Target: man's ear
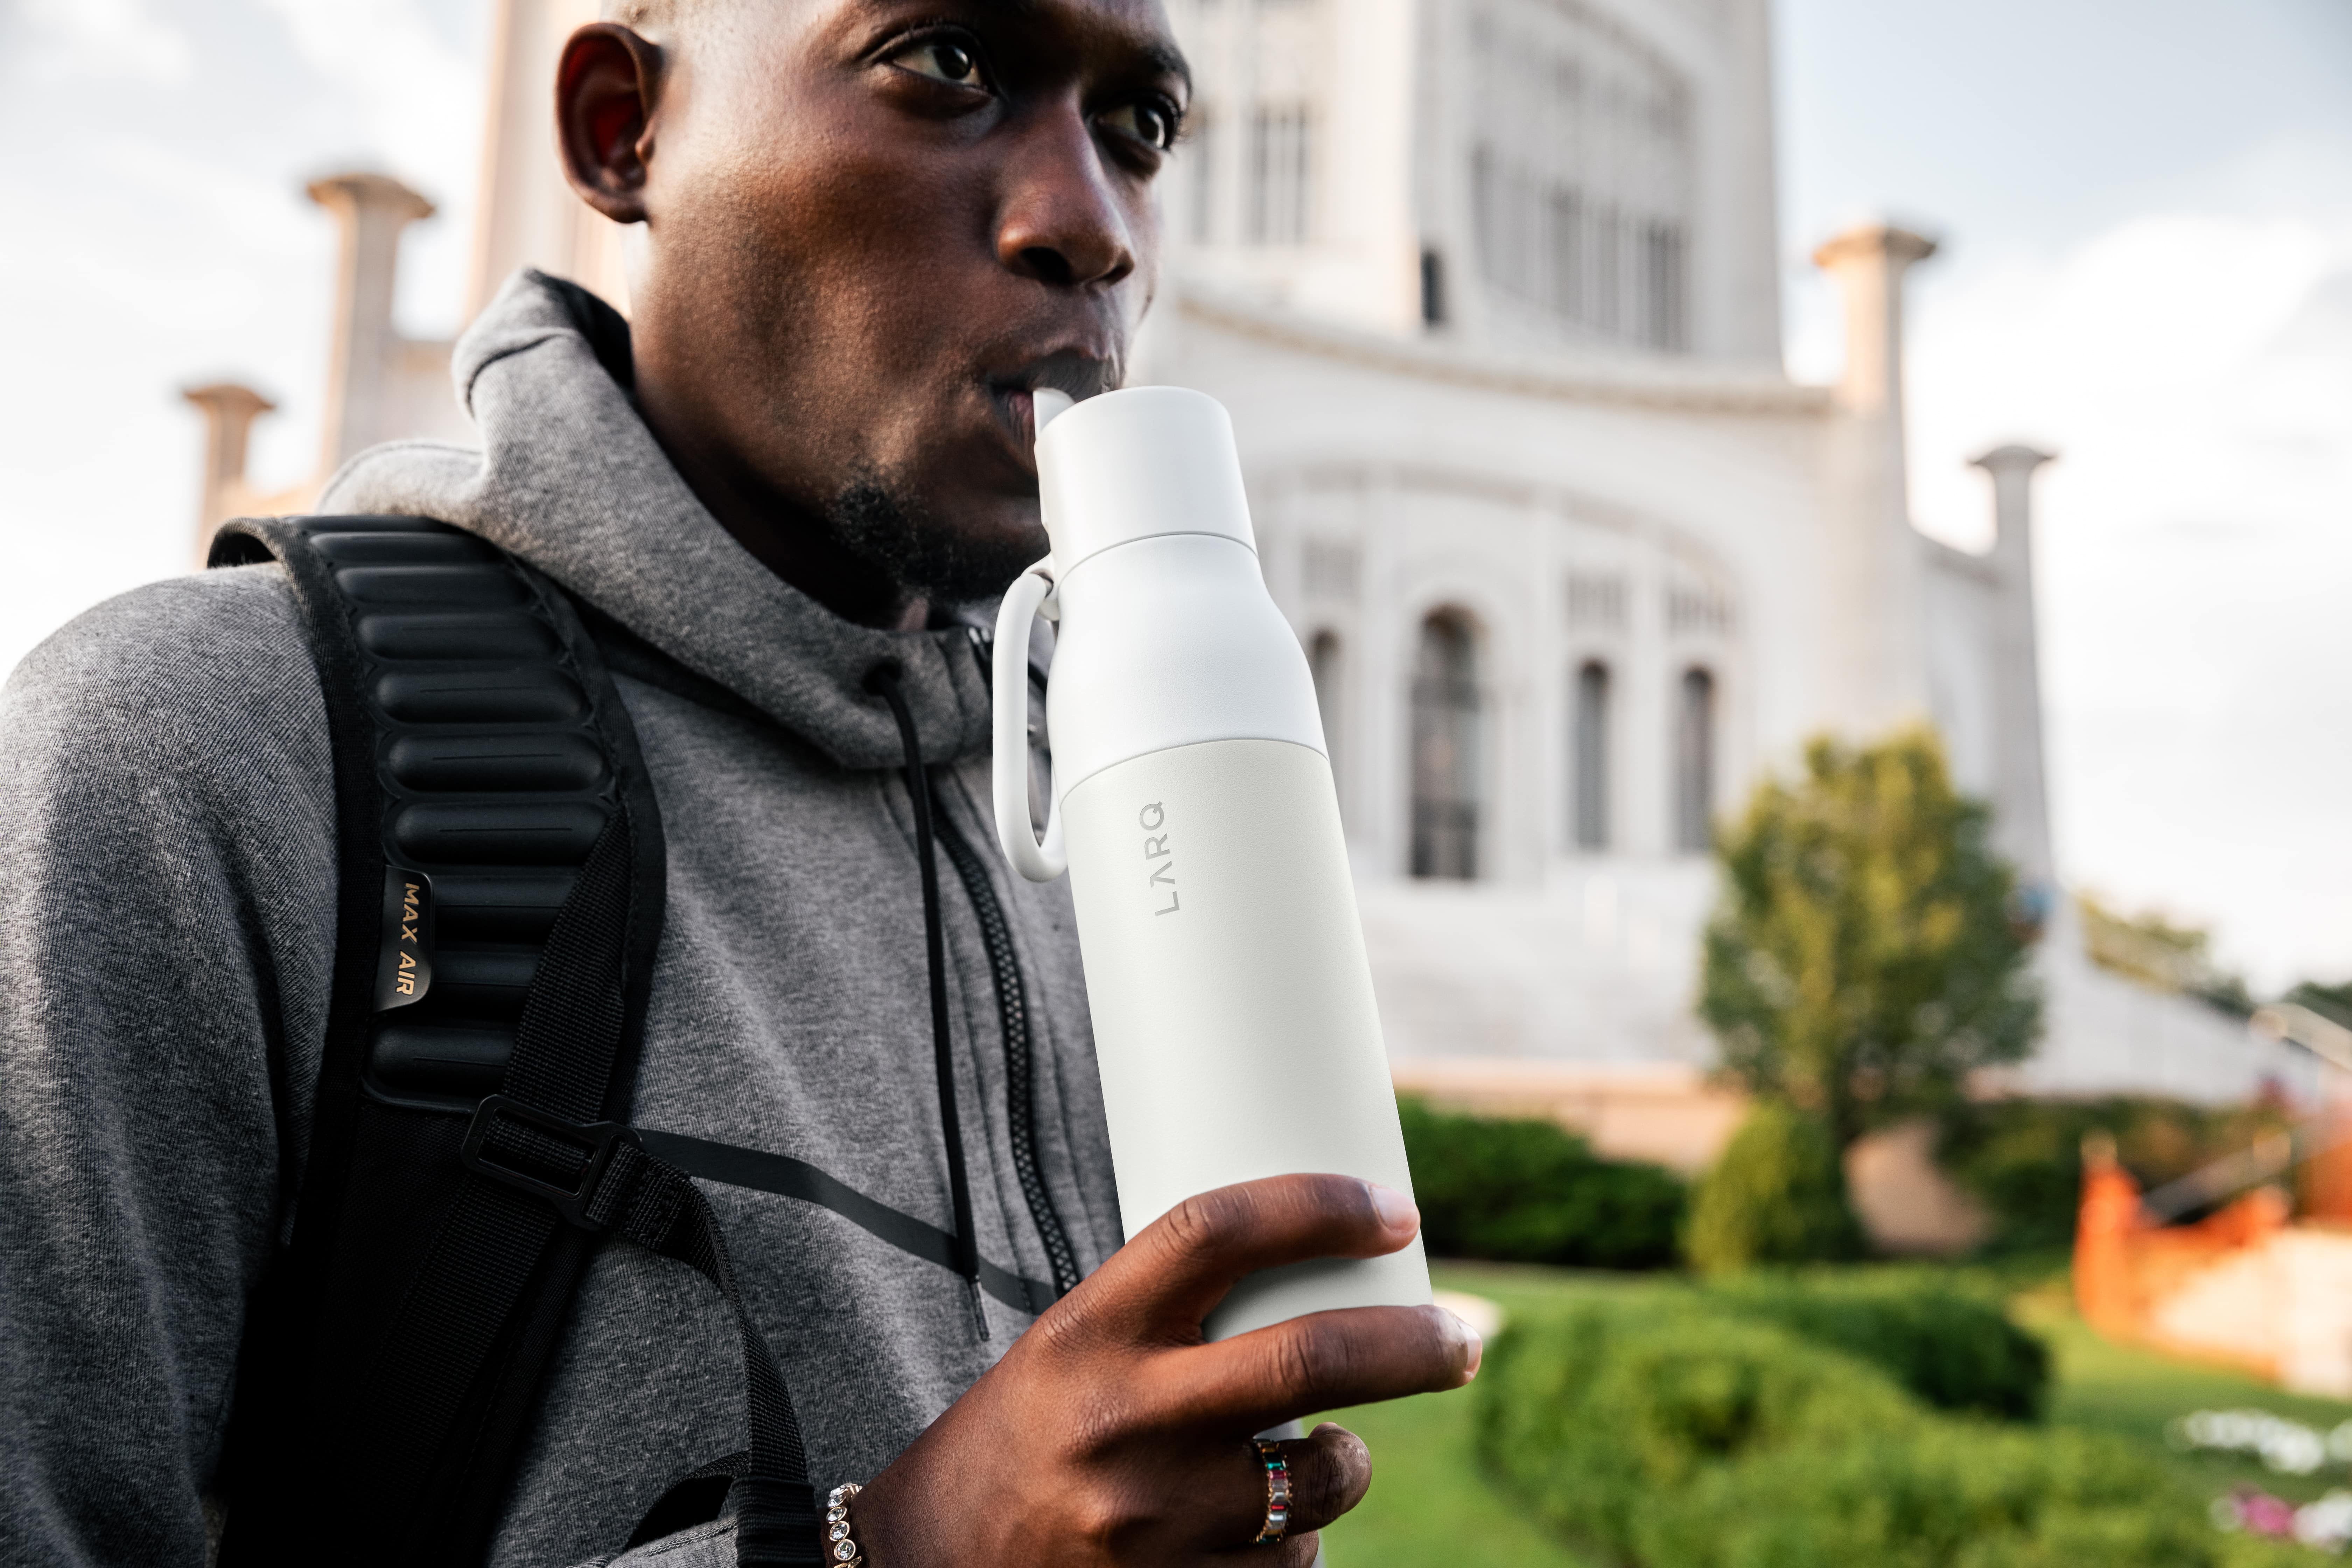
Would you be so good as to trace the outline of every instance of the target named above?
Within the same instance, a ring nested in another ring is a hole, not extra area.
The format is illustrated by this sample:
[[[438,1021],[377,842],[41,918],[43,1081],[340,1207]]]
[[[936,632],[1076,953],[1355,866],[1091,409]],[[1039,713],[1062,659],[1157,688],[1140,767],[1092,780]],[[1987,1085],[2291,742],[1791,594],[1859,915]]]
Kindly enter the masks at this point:
[[[586,203],[608,218],[625,224],[644,221],[646,162],[653,153],[652,120],[663,61],[660,48],[626,26],[601,22],[583,26],[566,41],[556,76],[556,112],[559,146],[569,184]]]

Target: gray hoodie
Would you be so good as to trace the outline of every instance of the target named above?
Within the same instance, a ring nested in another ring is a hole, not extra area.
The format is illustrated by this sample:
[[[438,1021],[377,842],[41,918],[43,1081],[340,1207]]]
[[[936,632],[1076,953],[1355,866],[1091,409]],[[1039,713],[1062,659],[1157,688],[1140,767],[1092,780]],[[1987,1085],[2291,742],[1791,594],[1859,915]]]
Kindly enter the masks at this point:
[[[304,1159],[333,957],[336,851],[323,700],[287,582],[269,565],[164,581],[99,605],[28,656],[0,694],[0,1563],[202,1564],[220,1520],[213,1496],[247,1299],[289,1229]],[[454,371],[484,449],[404,442],[362,454],[334,479],[319,510],[435,516],[509,549],[728,698],[618,677],[651,773],[667,843],[667,904],[635,1102],[638,1125],[803,1158],[886,1204],[949,1229],[953,1225],[933,1068],[919,868],[895,723],[862,679],[894,657],[954,826],[987,847],[988,690],[965,629],[896,635],[850,626],[774,577],[724,532],[675,472],[592,342],[589,318],[567,289],[526,273],[467,332]],[[725,1306],[701,1277],[627,1244],[608,1244],[592,1268],[552,1366],[491,1557],[498,1565],[570,1564],[613,1552],[671,1480],[743,1444],[742,1367]],[[798,1200],[709,1184],[751,1305],[793,1387],[817,1487],[872,1477],[1001,1354],[1029,1319],[992,1299],[983,1342],[959,1279]],[[1066,885],[1029,886],[982,854],[1011,927],[1034,1042],[1033,1117],[1041,1176],[1083,1271],[1121,1240]],[[1053,1273],[1013,1163],[1006,1065],[986,946],[961,880],[942,865],[949,980],[964,1138],[982,1254],[1036,1279]]]

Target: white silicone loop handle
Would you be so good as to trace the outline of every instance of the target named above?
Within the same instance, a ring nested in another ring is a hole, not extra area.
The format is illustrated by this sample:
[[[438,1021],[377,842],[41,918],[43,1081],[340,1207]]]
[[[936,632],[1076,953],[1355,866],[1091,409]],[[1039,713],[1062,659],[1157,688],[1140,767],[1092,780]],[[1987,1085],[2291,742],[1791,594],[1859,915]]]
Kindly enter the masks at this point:
[[[1010,864],[1028,880],[1045,882],[1059,879],[1066,869],[1059,802],[1050,787],[1047,822],[1042,845],[1034,836],[1030,816],[1028,724],[1029,668],[1027,656],[1033,620],[1055,586],[1049,557],[1025,571],[1005,594],[998,614],[992,656],[992,795],[999,841]]]

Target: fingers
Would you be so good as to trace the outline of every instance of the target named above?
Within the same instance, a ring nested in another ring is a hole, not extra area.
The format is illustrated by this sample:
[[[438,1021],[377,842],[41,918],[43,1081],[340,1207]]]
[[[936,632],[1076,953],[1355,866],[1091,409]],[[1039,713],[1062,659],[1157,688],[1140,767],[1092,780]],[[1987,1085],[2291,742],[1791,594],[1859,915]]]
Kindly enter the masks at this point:
[[[1287,1534],[1292,1540],[1327,1528],[1358,1505],[1368,1492],[1371,1479],[1371,1458],[1368,1447],[1356,1435],[1335,1423],[1326,1422],[1303,1439],[1286,1442],[1282,1446],[1288,1467],[1292,1499]]]
[[[1459,1387],[1474,1376],[1484,1349],[1479,1336],[1452,1312],[1432,1306],[1362,1308],[1316,1313],[1165,1358],[1155,1367],[1156,1394],[1163,1409],[1181,1410],[1190,1420],[1256,1431],[1312,1412]]]
[[[1393,1252],[1410,1242],[1419,1226],[1418,1211],[1403,1194],[1351,1177],[1334,1175],[1284,1175],[1218,1189],[1181,1203],[1117,1253],[1094,1278],[1096,1307],[1125,1319],[1129,1328],[1188,1337],[1237,1279],[1261,1269],[1317,1258],[1369,1258]]]
[[[1277,1444],[1286,1465],[1289,1503],[1282,1561],[1287,1562],[1301,1543],[1355,1507],[1370,1488],[1371,1459],[1362,1440],[1336,1424],[1325,1423],[1306,1437]],[[1268,1474],[1255,1444],[1217,1445],[1196,1493],[1204,1502],[1201,1516],[1201,1544],[1209,1551],[1250,1547],[1266,1521],[1269,1503]],[[1298,1563],[1312,1563],[1312,1544]]]

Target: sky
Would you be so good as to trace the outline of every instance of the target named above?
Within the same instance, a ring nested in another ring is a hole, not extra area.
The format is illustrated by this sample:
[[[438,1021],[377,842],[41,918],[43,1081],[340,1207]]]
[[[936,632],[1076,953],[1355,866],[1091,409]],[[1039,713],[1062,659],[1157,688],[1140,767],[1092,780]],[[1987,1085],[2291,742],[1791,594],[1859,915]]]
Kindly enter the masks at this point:
[[[1829,379],[1840,361],[1834,302],[1803,258],[1818,238],[1861,216],[1887,216],[1939,239],[1941,254],[1914,271],[1906,371],[1914,515],[1930,533],[1980,548],[1990,536],[1989,484],[1965,459],[2011,438],[2059,454],[2037,485],[2036,564],[2054,837],[2063,878],[2117,902],[2215,927],[2221,954],[2268,989],[2302,975],[2352,976],[2352,6],[2334,0],[1971,0],[1968,5],[1786,0],[1777,12],[1781,194],[1790,366],[1800,377]]]
[[[2221,955],[2263,987],[2352,974],[2352,6],[2340,0],[1780,0],[1775,16],[1787,358],[1800,378],[1828,380],[1839,363],[1835,304],[1805,258],[1817,241],[1858,218],[1889,216],[1938,238],[1941,253],[1914,273],[1907,365],[1914,514],[1931,533],[1980,548],[1990,528],[1986,482],[1965,459],[2011,438],[2058,453],[2038,487],[2037,555],[2054,830],[2063,877],[2114,900],[2214,927]],[[200,425],[177,389],[215,378],[245,380],[282,405],[257,426],[252,473],[268,489],[310,469],[326,357],[333,232],[299,188],[316,174],[364,164],[399,174],[441,205],[403,252],[402,325],[415,335],[446,335],[459,326],[489,10],[487,0],[0,0],[0,135],[12,149],[13,212],[0,240],[0,669],[89,603],[186,566],[193,550]]]

